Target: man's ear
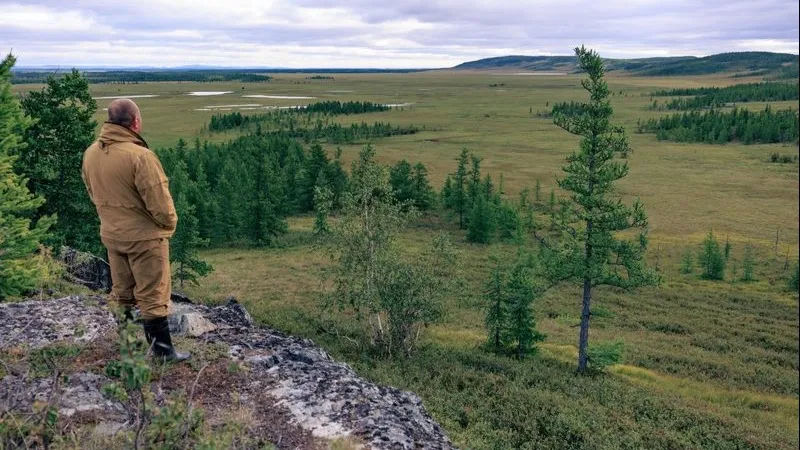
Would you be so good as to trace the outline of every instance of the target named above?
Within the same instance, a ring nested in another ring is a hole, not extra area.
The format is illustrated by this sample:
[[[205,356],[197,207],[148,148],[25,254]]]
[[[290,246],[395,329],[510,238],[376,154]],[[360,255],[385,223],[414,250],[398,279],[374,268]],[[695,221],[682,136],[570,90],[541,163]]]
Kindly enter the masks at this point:
[[[137,133],[141,131],[142,122],[141,117],[137,115],[137,116],[134,117],[133,122],[131,128],[131,130]]]

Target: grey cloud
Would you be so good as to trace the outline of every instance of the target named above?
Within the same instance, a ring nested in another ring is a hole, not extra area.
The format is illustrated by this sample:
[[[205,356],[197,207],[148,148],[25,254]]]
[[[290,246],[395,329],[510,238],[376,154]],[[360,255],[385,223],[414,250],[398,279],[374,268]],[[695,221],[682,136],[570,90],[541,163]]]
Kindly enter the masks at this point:
[[[54,54],[42,50],[50,43],[64,50],[60,57],[65,64],[70,57],[69,42],[75,43],[75,54],[86,57],[79,48],[94,47],[99,43],[110,43],[108,49],[97,54],[97,64],[103,64],[103,58],[118,59],[112,52],[133,46],[151,47],[161,45],[176,50],[185,49],[185,59],[179,64],[202,63],[203,52],[213,53],[215,62],[225,57],[214,48],[236,49],[237,45],[249,51],[293,58],[291,53],[317,56],[312,61],[325,61],[326,54],[318,49],[334,47],[353,54],[348,63],[363,66],[381,65],[382,59],[391,62],[396,55],[413,55],[415,65],[430,67],[446,65],[456,59],[498,55],[502,52],[568,54],[573,46],[582,43],[600,46],[614,57],[649,56],[652,52],[666,54],[703,54],[741,50],[742,41],[790,48],[798,42],[798,2],[785,0],[745,1],[740,0],[678,1],[586,1],[582,0],[502,1],[409,0],[389,3],[384,0],[301,0],[282,3],[273,7],[255,2],[250,6],[231,0],[223,7],[197,2],[186,8],[178,1],[160,3],[153,0],[134,2],[30,0],[24,6],[44,8],[56,15],[76,11],[105,28],[84,32],[0,27],[0,43],[10,43],[21,55],[21,63],[47,64]],[[177,55],[131,55],[131,64],[145,63],[135,58],[175,61]],[[330,23],[312,16],[326,14],[343,19]],[[12,3],[0,1],[0,10]],[[27,48],[32,55],[22,54]]]

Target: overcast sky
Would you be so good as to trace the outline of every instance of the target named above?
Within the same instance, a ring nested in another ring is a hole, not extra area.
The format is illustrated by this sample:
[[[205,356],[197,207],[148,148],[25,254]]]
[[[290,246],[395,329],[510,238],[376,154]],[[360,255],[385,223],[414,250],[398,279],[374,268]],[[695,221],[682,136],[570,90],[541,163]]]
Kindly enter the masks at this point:
[[[579,43],[592,47],[606,57],[699,56],[723,52],[753,50],[798,53],[798,0],[706,0],[702,1],[608,0],[502,0],[480,1],[458,0],[235,0],[213,1],[181,0],[46,0],[0,1],[0,53],[12,50],[18,57],[18,66],[57,65],[61,66],[136,65],[171,66],[197,64],[237,66],[418,68],[447,67],[469,60],[512,54],[537,55],[566,55]]]

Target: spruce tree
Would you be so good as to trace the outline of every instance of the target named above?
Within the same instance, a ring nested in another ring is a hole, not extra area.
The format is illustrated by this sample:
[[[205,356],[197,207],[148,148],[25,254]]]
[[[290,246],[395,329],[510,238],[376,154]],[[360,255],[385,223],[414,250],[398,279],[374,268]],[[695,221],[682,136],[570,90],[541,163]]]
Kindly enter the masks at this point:
[[[13,171],[15,156],[22,149],[25,129],[29,123],[18,101],[11,92],[11,69],[15,62],[15,57],[9,53],[0,63],[0,301],[12,296],[18,296],[35,287],[39,279],[43,274],[43,269],[35,256],[41,241],[47,237],[47,233],[54,221],[48,217],[42,217],[34,223],[31,219],[32,214],[44,203],[44,199],[33,195],[28,189],[26,180]]]
[[[540,182],[537,178],[535,185],[535,189],[534,198],[537,203],[541,201],[541,187]]]
[[[415,202],[415,195],[413,183],[411,178],[412,166],[407,160],[403,159],[390,168],[390,172],[389,177],[393,192],[394,198],[401,204],[413,205]]]
[[[654,272],[646,268],[643,261],[647,243],[647,221],[644,209],[638,199],[630,206],[623,204],[615,194],[615,183],[628,174],[628,165],[624,160],[631,151],[623,127],[614,125],[609,121],[614,113],[610,103],[608,86],[604,80],[604,64],[597,52],[581,47],[575,49],[580,69],[589,75],[580,82],[589,95],[589,102],[578,107],[576,113],[566,114],[558,112],[553,116],[556,125],[568,132],[581,137],[579,149],[567,157],[564,178],[558,180],[558,186],[569,194],[571,220],[565,224],[564,242],[560,244],[563,251],[551,251],[547,255],[551,260],[544,265],[557,268],[549,274],[558,279],[578,279],[583,287],[578,353],[578,373],[585,373],[587,368],[592,291],[595,286],[606,285],[629,288],[658,282]],[[622,239],[618,233],[629,229],[638,230],[638,238],[632,241]]]
[[[719,244],[713,234],[713,230],[710,230],[703,242],[702,249],[698,258],[698,261],[703,271],[702,278],[710,280],[723,280],[725,271],[725,260]]]
[[[483,185],[481,177],[481,169],[480,167],[481,159],[475,155],[471,155],[471,167],[469,171],[469,175],[467,187],[468,203],[468,209],[474,208],[478,198],[481,194]]]
[[[199,258],[197,249],[208,245],[208,241],[201,238],[198,227],[199,223],[195,213],[195,208],[189,203],[186,195],[182,192],[176,196],[175,206],[179,221],[174,235],[170,241],[170,260],[174,272],[173,277],[178,283],[182,290],[186,281],[196,283],[199,278],[205,276],[213,270],[212,266]]]
[[[104,252],[99,240],[99,220],[81,178],[81,168],[83,152],[93,142],[96,123],[94,116],[98,106],[89,91],[88,82],[76,69],[62,76],[50,76],[42,90],[29,92],[22,99],[23,109],[34,121],[25,134],[26,146],[19,151],[19,157],[14,167],[29,180],[29,187],[35,195],[44,197],[46,201],[37,212],[36,217],[47,215],[57,216],[57,222],[54,228],[54,245],[68,245],[86,251],[97,253]]]
[[[459,217],[459,228],[463,229],[465,226],[465,216],[468,211],[468,200],[467,187],[469,182],[468,178],[469,174],[467,167],[469,152],[464,148],[459,156],[457,169],[455,173],[452,177],[452,181],[450,196],[448,203],[449,207],[456,211]]]
[[[534,350],[536,342],[544,340],[544,336],[536,330],[536,323],[532,308],[532,304],[537,296],[537,292],[530,269],[527,265],[519,261],[511,271],[507,282],[508,328],[509,337],[517,343],[515,351],[517,358],[522,359]]]
[[[749,245],[745,247],[743,259],[742,264],[742,268],[743,272],[742,274],[741,281],[748,282],[755,281],[754,269],[755,263],[753,254],[752,247]]]
[[[694,263],[693,254],[691,250],[687,250],[682,257],[681,261],[680,272],[683,274],[689,274],[693,272],[694,268]]]
[[[435,200],[435,194],[430,184],[428,177],[428,171],[425,165],[420,162],[413,166],[411,173],[411,178],[414,195],[414,206],[421,211],[429,210],[434,206]]]
[[[493,205],[488,202],[485,195],[478,195],[470,216],[467,235],[468,242],[487,244],[491,242],[494,236],[496,228],[496,220]]]
[[[498,261],[495,266],[485,287],[484,296],[488,306],[485,321],[488,334],[488,345],[493,351],[498,352],[502,350],[506,347],[508,319],[507,316],[507,302],[505,284],[506,282],[504,273]]]

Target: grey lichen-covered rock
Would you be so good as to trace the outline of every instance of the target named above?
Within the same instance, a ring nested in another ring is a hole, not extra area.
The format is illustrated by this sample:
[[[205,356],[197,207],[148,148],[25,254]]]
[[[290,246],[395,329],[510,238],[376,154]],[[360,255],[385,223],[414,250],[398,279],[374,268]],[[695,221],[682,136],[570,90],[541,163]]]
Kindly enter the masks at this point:
[[[238,303],[230,302],[226,305],[212,308],[196,305],[197,310],[218,326],[217,330],[202,337],[209,341],[221,341],[229,345],[231,357],[250,366],[252,379],[273,381],[263,386],[278,403],[288,408],[297,424],[319,437],[334,438],[354,435],[368,443],[373,449],[452,449],[452,445],[442,429],[427,413],[419,397],[412,393],[373,384],[361,378],[346,364],[334,361],[327,353],[309,340],[291,337],[264,327],[252,327],[243,315],[245,311]]]
[[[104,306],[104,300],[100,297],[89,297],[73,296],[55,300],[35,301],[16,303],[0,304],[0,349],[23,345],[29,348],[40,348],[62,341],[79,343],[88,342],[110,330],[115,326],[116,321],[112,313]]]
[[[40,379],[24,379],[18,376],[9,375],[0,380],[0,411],[31,412],[34,403],[47,403],[55,399],[55,404],[61,417],[71,417],[79,415],[85,419],[89,417],[112,422],[123,423],[128,419],[126,411],[121,403],[104,397],[101,390],[104,385],[108,384],[112,381],[104,376],[93,373],[82,372],[60,379],[58,388],[54,392],[53,385],[55,380],[51,377]]]
[[[427,413],[419,397],[412,393],[374,384],[361,378],[346,364],[335,361],[312,341],[289,336],[268,328],[254,325],[251,317],[239,303],[231,299],[227,304],[215,307],[175,301],[170,322],[172,330],[185,332],[202,343],[225,344],[231,359],[249,367],[237,383],[241,397],[259,399],[259,404],[287,411],[291,424],[321,438],[338,438],[353,436],[374,449],[449,449],[454,448],[442,429]],[[63,299],[0,305],[0,348],[15,346],[42,347],[61,341],[79,342],[90,340],[112,330],[116,322],[98,298],[68,297]],[[124,406],[101,395],[101,387],[111,381],[96,373],[81,372],[70,375],[60,391],[63,396],[57,404],[63,417],[84,413],[94,417],[95,435],[113,434],[128,423]],[[30,407],[34,400],[48,397],[53,390],[52,379],[26,380],[9,374],[0,383],[0,410]]]

